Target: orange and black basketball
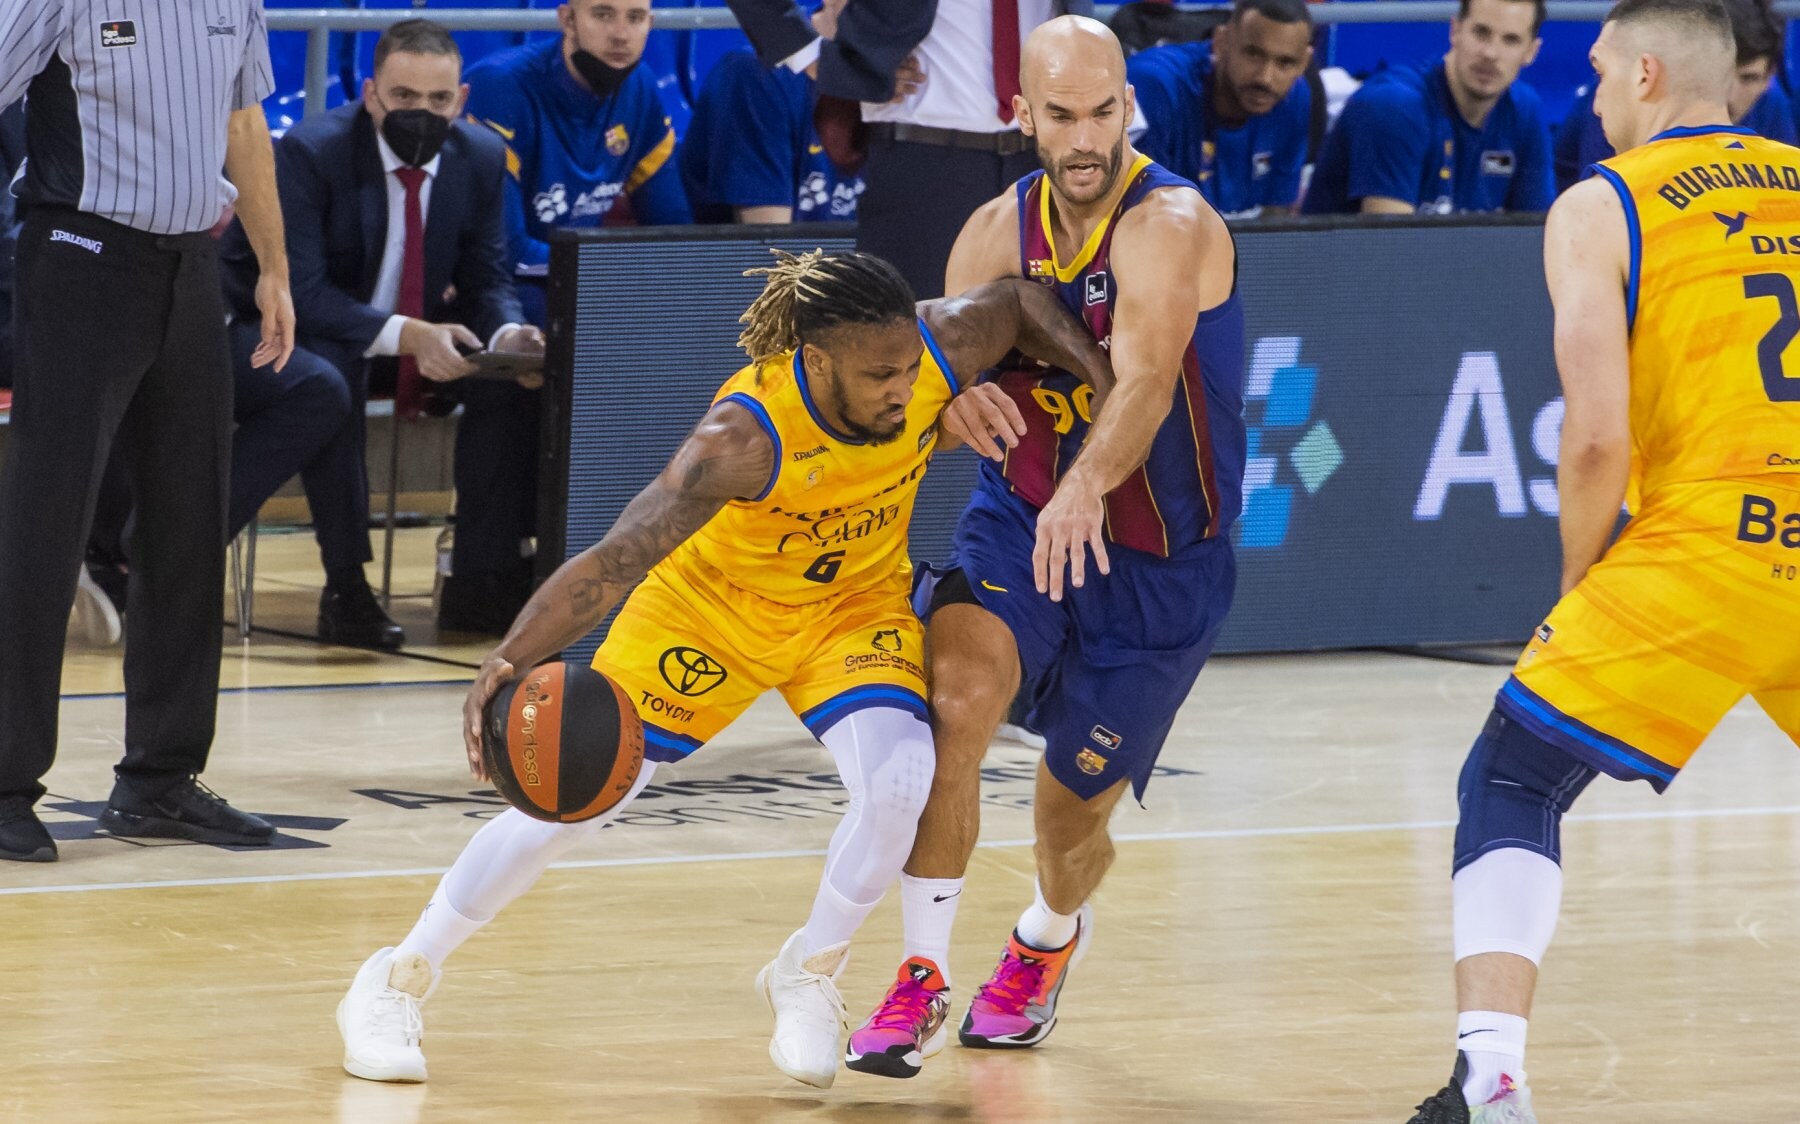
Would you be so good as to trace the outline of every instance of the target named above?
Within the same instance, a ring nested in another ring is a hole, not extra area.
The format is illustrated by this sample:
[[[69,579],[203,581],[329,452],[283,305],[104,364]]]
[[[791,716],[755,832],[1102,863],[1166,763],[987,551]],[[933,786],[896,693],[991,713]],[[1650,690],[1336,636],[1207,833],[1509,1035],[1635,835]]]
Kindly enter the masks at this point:
[[[643,765],[644,741],[642,724],[626,693],[602,673],[584,665],[556,662],[539,666],[499,689],[484,713],[483,759],[487,773],[502,797],[531,817],[550,822],[575,823],[606,813],[627,796]]]

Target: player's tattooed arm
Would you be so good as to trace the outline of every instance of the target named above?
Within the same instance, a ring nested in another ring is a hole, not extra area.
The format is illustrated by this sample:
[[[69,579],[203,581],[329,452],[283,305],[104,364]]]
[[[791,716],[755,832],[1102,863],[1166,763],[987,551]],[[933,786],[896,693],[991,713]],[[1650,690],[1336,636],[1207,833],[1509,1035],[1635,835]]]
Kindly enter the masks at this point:
[[[730,500],[763,494],[777,466],[772,439],[746,408],[730,402],[716,405],[685,440],[663,471],[628,504],[602,540],[562,565],[530,599],[503,640],[485,662],[465,702],[465,738],[472,770],[479,776],[481,712],[502,683],[555,654],[593,630],[661,560],[715,516]]]
[[[1075,374],[1095,389],[1095,409],[1113,386],[1113,371],[1105,353],[1047,287],[1014,277],[983,284],[958,297],[922,302],[918,309],[951,368],[949,372],[963,390],[941,415],[941,450],[964,442],[988,458],[1003,462],[1005,448],[1015,447],[1026,431],[1026,422],[1016,403],[995,384],[977,384],[975,379],[1016,347],[1031,357]]]
[[[1016,278],[1007,278],[982,284],[957,297],[920,303],[920,313],[949,361],[959,385],[967,387],[1015,348],[1030,357],[1073,374],[1096,389],[1096,403],[1111,391],[1114,379],[1111,361],[1089,333],[1045,285]]]

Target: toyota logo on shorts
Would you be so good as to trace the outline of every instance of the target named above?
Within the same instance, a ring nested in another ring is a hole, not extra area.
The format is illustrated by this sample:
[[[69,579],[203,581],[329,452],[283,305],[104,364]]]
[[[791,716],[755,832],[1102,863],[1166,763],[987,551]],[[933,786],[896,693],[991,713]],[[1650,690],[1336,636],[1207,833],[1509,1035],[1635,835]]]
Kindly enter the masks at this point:
[[[659,670],[666,683],[679,694],[685,697],[695,697],[708,693],[726,680],[727,672],[721,664],[706,653],[690,647],[672,647],[663,653],[659,662]]]

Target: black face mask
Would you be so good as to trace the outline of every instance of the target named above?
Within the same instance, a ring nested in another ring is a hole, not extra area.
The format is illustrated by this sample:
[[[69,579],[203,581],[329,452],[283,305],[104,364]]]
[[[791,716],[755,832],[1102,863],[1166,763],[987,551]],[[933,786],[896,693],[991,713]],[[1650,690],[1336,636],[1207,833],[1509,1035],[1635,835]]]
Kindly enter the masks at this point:
[[[422,107],[387,111],[381,125],[381,135],[402,162],[416,168],[430,162],[441,150],[452,128],[451,120]]]
[[[596,96],[602,99],[608,99],[615,95],[638,64],[634,62],[630,66],[619,68],[611,66],[598,57],[579,47],[571,55],[571,62],[582,79]]]

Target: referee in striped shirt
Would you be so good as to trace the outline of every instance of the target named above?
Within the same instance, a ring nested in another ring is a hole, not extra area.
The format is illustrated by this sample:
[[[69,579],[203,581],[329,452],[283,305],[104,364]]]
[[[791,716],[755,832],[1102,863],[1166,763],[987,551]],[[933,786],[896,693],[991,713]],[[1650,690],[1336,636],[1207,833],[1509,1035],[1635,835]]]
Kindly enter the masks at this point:
[[[256,297],[264,327],[254,363],[285,363],[295,333],[271,144],[260,102],[273,87],[261,0],[0,0],[0,107],[26,96],[26,162],[13,187],[25,216],[17,253],[15,397],[7,458],[0,472],[0,860],[52,861],[57,848],[32,810],[54,757],[64,634],[101,476],[116,436],[133,482],[134,514],[127,621],[125,751],[100,827],[113,835],[170,837],[225,844],[267,844],[270,824],[230,807],[199,782],[214,734],[221,639],[232,381],[212,227],[233,200],[260,263]]]

